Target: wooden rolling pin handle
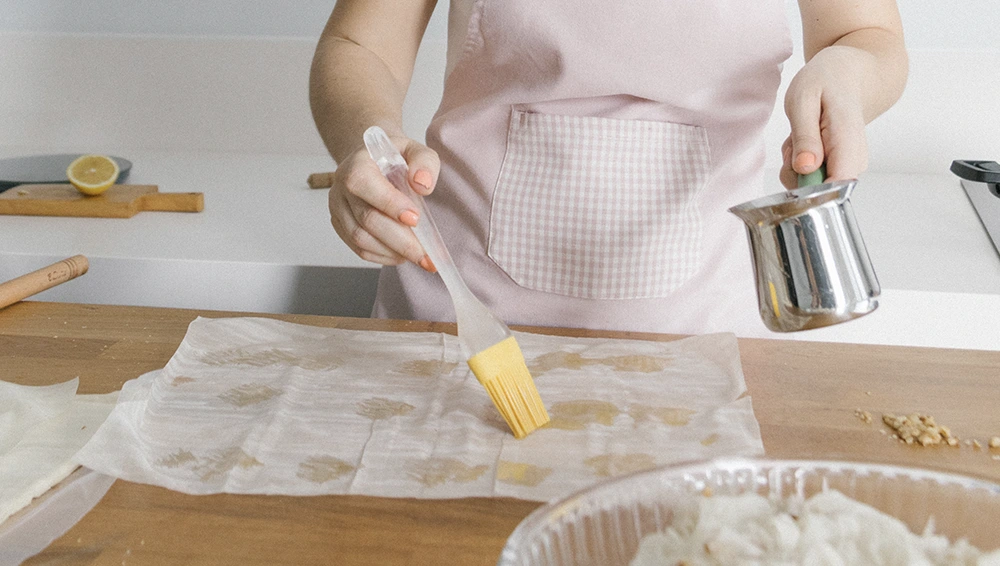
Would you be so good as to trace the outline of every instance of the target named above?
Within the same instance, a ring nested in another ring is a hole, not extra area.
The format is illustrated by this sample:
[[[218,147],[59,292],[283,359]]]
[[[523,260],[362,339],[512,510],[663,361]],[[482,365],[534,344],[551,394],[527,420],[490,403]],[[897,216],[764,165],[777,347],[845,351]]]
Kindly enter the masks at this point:
[[[82,275],[88,271],[89,263],[84,255],[76,255],[46,267],[0,284],[0,309],[10,305],[30,296]]]
[[[314,173],[310,175],[307,180],[309,188],[318,189],[330,188],[333,183],[333,177],[334,173],[330,172],[326,172],[322,173]]]
[[[143,195],[141,202],[141,210],[148,211],[187,212],[200,212],[204,210],[204,197],[203,193],[163,193],[156,192]]]

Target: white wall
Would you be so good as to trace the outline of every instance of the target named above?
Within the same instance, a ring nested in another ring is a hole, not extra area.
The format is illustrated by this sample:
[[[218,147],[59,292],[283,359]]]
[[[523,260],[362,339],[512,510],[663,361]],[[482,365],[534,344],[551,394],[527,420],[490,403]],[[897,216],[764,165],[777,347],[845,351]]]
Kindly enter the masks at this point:
[[[106,34],[138,34],[204,36],[251,36],[292,37],[316,39],[335,3],[331,0],[297,0],[293,2],[277,2],[270,0],[120,0],[0,0],[0,31]],[[897,0],[907,29],[909,47],[919,49],[952,49],[998,51],[997,26],[1000,22],[1000,9],[996,0],[958,0],[931,2],[924,0]],[[443,40],[446,20],[443,8],[447,8],[447,0],[442,0],[428,33]],[[798,14],[795,0],[788,0],[787,4],[789,16],[795,26]]]
[[[13,31],[102,34],[141,34],[203,36],[276,36],[312,38],[318,36],[335,3],[330,0],[298,0],[287,2],[268,0],[170,0],[0,0],[0,31]]]
[[[305,154],[324,153],[308,112],[306,84],[313,45],[335,2],[314,0],[288,2],[224,0],[163,2],[115,0],[0,0],[0,144],[10,153],[31,150],[125,151],[129,149]],[[1000,3],[995,0],[954,0],[947,2],[899,0],[911,54],[911,79],[901,102],[869,127],[872,171],[943,172],[954,158],[1000,159],[1000,32]],[[406,107],[404,128],[418,139],[436,107],[442,87],[448,2],[440,2],[423,45]],[[777,149],[787,133],[778,98],[777,111],[767,131],[769,147]],[[800,44],[796,2],[786,2],[797,49]],[[801,49],[786,66],[786,81],[801,64]],[[777,151],[772,151],[768,164],[777,165]]]
[[[92,152],[128,154],[130,150],[326,155],[325,150],[315,130],[308,105],[307,83],[312,50],[335,2],[318,0],[286,2],[228,0],[163,2],[141,1],[0,0],[0,156],[45,152]],[[439,101],[443,82],[448,2],[441,3],[435,13],[417,61],[418,70],[406,103],[404,129],[419,140]]]

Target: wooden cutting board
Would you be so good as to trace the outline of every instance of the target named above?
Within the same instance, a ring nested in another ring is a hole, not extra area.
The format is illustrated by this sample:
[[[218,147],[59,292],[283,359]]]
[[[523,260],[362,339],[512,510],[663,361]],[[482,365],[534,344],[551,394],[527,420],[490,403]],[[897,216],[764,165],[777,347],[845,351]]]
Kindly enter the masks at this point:
[[[159,193],[157,185],[114,185],[102,194],[95,196],[84,195],[70,184],[23,184],[0,193],[0,214],[11,215],[62,216],[117,218],[129,218],[142,211],[201,212],[204,208],[203,193]]]

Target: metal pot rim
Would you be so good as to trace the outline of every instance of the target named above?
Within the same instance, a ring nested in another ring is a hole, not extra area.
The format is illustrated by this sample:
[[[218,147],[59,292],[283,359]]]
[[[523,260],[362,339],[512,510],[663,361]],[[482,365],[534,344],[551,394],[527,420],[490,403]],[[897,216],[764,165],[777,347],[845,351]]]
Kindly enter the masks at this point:
[[[747,222],[757,223],[764,221],[770,221],[792,217],[831,201],[840,203],[847,200],[857,183],[857,179],[851,179],[798,188],[770,195],[739,204],[728,209],[732,213]]]

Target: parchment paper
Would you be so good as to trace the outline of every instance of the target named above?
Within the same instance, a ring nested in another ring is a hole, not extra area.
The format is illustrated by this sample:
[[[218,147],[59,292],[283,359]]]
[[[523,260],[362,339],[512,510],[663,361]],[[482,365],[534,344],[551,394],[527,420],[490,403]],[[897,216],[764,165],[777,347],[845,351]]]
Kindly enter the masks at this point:
[[[565,495],[612,476],[670,463],[722,455],[756,455],[764,452],[745,386],[735,337],[728,334],[700,336],[673,342],[570,338],[518,333],[517,338],[553,423],[521,440],[515,440],[466,364],[456,337],[433,333],[396,333],[318,328],[259,318],[198,319],[190,325],[187,335],[167,366],[125,384],[113,413],[77,457],[94,471],[193,494],[234,493],[307,495],[348,493],[398,497],[441,498],[507,496],[542,501]]]

